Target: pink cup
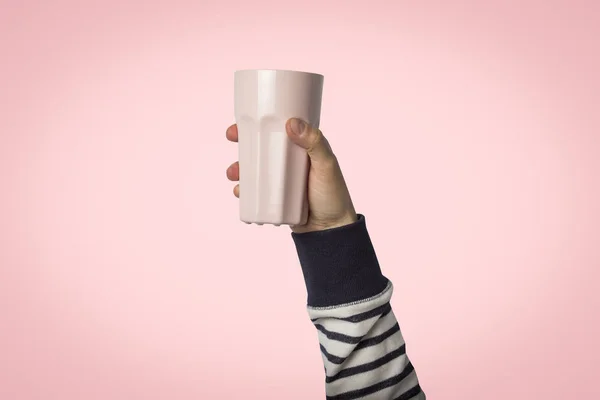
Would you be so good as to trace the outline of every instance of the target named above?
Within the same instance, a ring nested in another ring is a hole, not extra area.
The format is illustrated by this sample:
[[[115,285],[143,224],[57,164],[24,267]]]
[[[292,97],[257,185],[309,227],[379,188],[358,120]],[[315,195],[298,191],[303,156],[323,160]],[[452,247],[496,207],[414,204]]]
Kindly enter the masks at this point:
[[[240,219],[247,223],[282,225],[305,225],[308,216],[307,189],[307,181],[309,161],[305,150],[292,143],[287,136],[285,126],[288,119],[294,117],[303,119],[315,127],[319,127],[323,81],[323,75],[303,72],[276,70],[244,70],[235,72],[234,87],[234,109],[239,138],[238,142],[240,174]]]

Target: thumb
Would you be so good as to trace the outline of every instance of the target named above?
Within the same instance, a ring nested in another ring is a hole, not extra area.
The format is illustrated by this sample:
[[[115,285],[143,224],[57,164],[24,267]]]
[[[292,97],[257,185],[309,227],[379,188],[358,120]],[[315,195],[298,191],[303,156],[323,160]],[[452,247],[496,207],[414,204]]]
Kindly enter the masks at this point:
[[[314,127],[302,120],[297,118],[292,118],[286,122],[286,130],[288,136],[292,142],[306,150],[312,162],[322,162],[331,160],[333,157],[333,153],[328,142],[319,129]]]

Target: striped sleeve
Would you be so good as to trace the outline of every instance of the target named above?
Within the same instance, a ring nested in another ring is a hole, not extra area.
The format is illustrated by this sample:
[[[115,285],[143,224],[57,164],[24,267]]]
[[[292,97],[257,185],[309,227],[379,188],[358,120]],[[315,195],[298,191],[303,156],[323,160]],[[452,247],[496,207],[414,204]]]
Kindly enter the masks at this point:
[[[407,355],[405,342],[397,320],[389,303],[394,289],[392,283],[382,275],[374,250],[367,231],[364,216],[360,215],[358,221],[354,224],[325,231],[293,234],[308,292],[308,313],[316,329],[325,370],[326,399],[331,400],[425,400],[425,395],[419,383],[416,372]]]

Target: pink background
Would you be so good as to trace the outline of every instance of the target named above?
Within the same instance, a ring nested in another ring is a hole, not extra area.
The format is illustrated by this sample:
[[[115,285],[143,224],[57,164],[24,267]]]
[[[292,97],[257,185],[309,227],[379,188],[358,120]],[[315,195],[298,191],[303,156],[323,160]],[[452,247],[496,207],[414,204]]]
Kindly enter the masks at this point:
[[[243,68],[288,68],[325,74],[322,125],[341,161],[359,212],[365,213],[384,270],[397,287],[393,303],[422,383],[430,399],[534,399],[599,398],[600,160],[600,3],[593,1],[195,1],[0,1],[0,399],[111,399],[324,399],[323,371],[315,333],[304,310],[305,290],[288,228],[246,226],[238,221],[237,204],[224,170],[236,157],[236,148],[223,137],[226,127],[233,122],[233,70]]]

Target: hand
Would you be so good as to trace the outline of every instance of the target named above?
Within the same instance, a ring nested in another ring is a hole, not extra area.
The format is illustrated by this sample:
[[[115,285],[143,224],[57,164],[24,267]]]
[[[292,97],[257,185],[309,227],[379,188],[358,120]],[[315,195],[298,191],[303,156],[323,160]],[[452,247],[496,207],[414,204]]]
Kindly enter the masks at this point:
[[[293,232],[300,233],[329,229],[350,224],[357,221],[357,216],[346,184],[337,160],[328,142],[319,129],[312,127],[303,121],[294,118],[287,121],[286,128],[287,135],[292,142],[306,150],[310,160],[310,166],[308,180],[308,190],[309,216],[306,224],[292,227]],[[227,177],[232,181],[239,181],[239,163],[235,162],[227,170]],[[236,125],[232,125],[227,129],[226,134],[227,139],[233,142],[238,142],[238,130]],[[234,187],[234,195],[239,198],[239,184]]]

